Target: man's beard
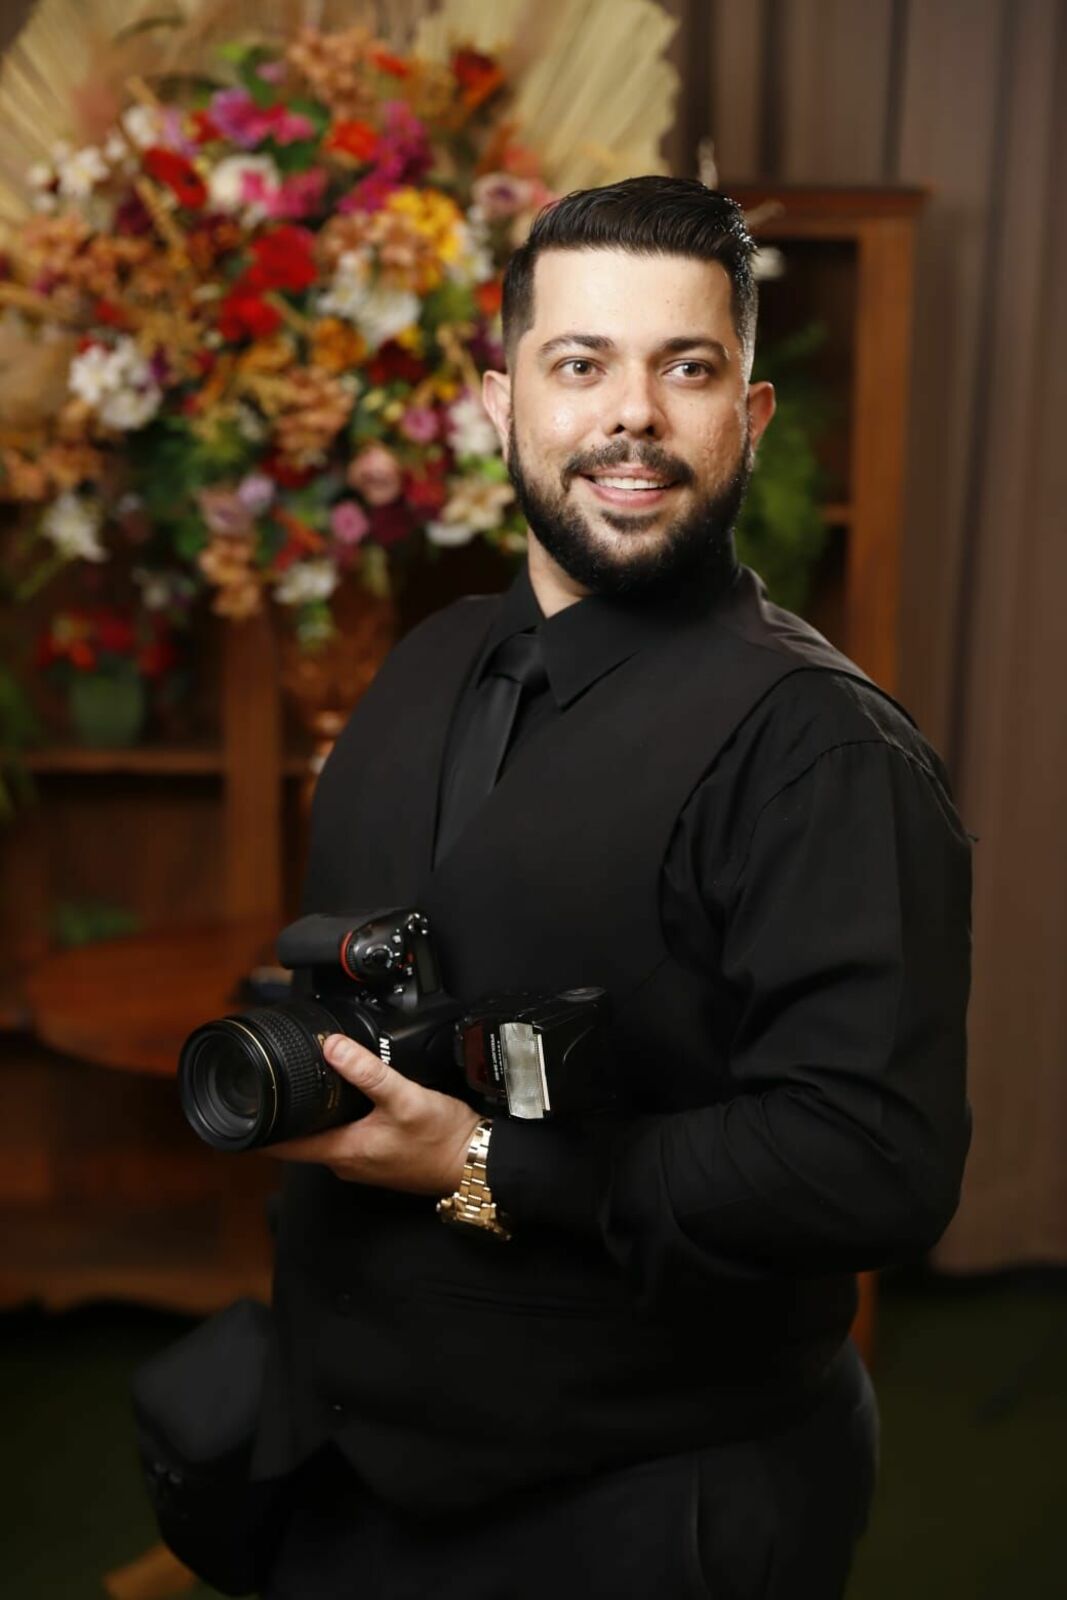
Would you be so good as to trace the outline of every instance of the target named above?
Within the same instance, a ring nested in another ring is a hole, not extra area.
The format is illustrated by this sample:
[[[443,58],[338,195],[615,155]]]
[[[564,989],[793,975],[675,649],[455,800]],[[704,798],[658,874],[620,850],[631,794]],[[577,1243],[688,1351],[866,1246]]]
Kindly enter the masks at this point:
[[[693,483],[692,469],[656,444],[633,444],[621,440],[594,453],[572,457],[562,471],[560,492],[553,495],[531,482],[523,468],[513,417],[509,431],[508,468],[519,506],[533,534],[556,563],[575,581],[593,593],[622,598],[669,598],[694,585],[705,592],[728,579],[736,565],[732,532],[742,505],[753,467],[754,453],[747,435],[735,468],[725,482],[699,500],[690,512],[664,527],[655,546],[638,549],[636,535],[651,523],[656,513],[621,513],[606,507],[598,513],[609,526],[634,536],[634,550],[613,551],[597,542],[584,513],[565,496],[574,477],[625,464],[642,466],[681,485]]]

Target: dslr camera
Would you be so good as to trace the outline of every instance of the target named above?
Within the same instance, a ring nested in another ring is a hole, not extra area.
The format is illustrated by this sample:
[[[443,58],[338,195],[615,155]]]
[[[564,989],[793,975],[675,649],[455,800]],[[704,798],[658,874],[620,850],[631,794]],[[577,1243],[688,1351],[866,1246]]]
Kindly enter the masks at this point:
[[[602,988],[583,987],[555,993],[523,992],[487,996],[467,1008],[443,991],[426,915],[413,907],[344,916],[310,915],[284,928],[277,942],[278,961],[293,972],[292,997],[211,1021],[194,1030],[181,1049],[178,1077],[183,1114],[199,1137],[218,1151],[240,1151],[280,1142],[357,1120],[373,1109],[373,1102],[331,1068],[321,1050],[328,1034],[345,1033],[415,1082],[460,1097],[484,1112],[534,1119],[606,1109],[613,1097],[605,1039],[609,999]]]

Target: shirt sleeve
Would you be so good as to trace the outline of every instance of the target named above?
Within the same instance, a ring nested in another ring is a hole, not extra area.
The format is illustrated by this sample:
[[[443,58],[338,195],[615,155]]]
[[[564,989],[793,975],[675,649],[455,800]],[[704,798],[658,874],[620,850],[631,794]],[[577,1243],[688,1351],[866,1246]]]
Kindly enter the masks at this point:
[[[709,917],[721,930],[721,977],[735,1004],[728,1056],[735,1091],[729,1099],[698,1109],[581,1127],[494,1122],[488,1175],[494,1195],[516,1222],[535,1221],[599,1236],[608,1251],[651,1292],[676,1276],[831,1272],[872,1269],[923,1252],[938,1239],[956,1207],[970,1127],[965,1095],[965,1019],[969,984],[971,863],[968,838],[937,772],[891,742],[867,738],[825,750],[758,807],[732,860],[700,886]]]

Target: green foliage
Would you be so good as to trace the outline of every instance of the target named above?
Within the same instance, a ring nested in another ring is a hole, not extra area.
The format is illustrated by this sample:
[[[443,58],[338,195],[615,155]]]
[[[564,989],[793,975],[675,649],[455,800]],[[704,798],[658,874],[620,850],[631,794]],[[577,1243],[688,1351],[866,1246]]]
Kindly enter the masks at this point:
[[[752,379],[774,382],[778,409],[759,445],[756,464],[737,529],[737,549],[740,560],[755,569],[765,581],[772,601],[801,613],[808,596],[812,572],[826,544],[827,531],[819,508],[825,480],[814,445],[830,420],[831,406],[804,366],[826,336],[821,325],[812,324],[760,355]]]
[[[52,918],[52,932],[57,943],[64,948],[73,948],[134,934],[140,930],[140,919],[127,908],[103,902],[87,900],[61,902],[55,907]]]

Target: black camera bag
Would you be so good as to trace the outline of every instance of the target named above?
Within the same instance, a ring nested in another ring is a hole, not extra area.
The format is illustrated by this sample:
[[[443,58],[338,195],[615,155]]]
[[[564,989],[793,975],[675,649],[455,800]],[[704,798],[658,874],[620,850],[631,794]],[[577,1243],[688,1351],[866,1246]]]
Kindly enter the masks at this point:
[[[281,1531],[280,1502],[286,1479],[252,1482],[249,1471],[271,1332],[270,1311],[258,1302],[243,1298],[204,1322],[135,1371],[132,1382],[132,1396],[142,1468],[163,1541],[184,1564],[214,1588],[232,1597],[255,1593],[271,1560]]]

